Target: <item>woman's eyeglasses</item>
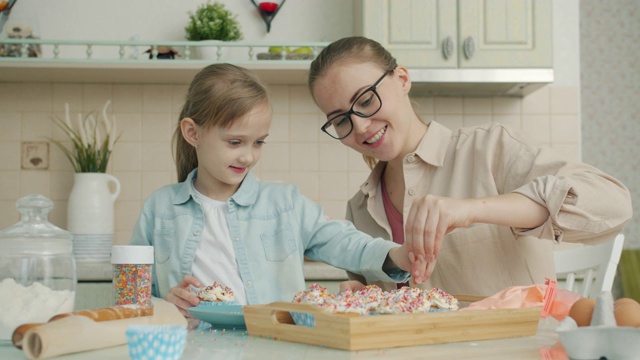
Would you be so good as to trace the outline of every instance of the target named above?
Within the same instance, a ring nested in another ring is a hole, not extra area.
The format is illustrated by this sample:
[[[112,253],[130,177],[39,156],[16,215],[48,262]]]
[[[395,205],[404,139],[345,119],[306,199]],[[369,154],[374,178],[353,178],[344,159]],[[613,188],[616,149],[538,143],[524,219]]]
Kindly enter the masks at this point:
[[[376,89],[389,74],[393,73],[393,70],[387,70],[375,83],[356,98],[348,111],[333,117],[326,122],[321,128],[321,130],[337,140],[347,137],[353,131],[353,123],[351,117],[351,113],[363,118],[367,118],[372,116],[380,110],[382,103],[380,96]]]

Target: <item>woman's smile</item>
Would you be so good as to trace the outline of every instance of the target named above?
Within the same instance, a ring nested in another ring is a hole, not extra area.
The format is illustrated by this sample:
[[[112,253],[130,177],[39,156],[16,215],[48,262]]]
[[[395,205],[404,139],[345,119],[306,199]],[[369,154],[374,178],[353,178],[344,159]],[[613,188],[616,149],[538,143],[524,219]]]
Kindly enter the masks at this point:
[[[386,132],[387,126],[384,127],[367,139],[365,141],[366,144],[370,145],[375,147],[380,145],[381,141],[384,136]]]

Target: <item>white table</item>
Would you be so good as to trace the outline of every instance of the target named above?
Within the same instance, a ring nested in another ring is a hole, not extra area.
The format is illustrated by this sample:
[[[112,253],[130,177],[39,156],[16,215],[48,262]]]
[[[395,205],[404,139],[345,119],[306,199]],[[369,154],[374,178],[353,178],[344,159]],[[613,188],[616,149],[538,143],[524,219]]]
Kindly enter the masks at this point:
[[[554,330],[558,323],[551,318],[541,319],[537,336],[515,338],[429,345],[364,351],[346,351],[310,345],[249,336],[245,330],[222,330],[218,329],[190,330],[182,360],[199,360],[220,359],[229,360],[252,359],[296,359],[307,360],[328,358],[337,360],[358,359],[475,359],[510,360],[514,359],[523,360],[568,360]],[[85,359],[96,360],[129,359],[127,345],[57,357],[56,360],[74,360]],[[27,359],[22,352],[11,346],[0,346],[0,360]]]

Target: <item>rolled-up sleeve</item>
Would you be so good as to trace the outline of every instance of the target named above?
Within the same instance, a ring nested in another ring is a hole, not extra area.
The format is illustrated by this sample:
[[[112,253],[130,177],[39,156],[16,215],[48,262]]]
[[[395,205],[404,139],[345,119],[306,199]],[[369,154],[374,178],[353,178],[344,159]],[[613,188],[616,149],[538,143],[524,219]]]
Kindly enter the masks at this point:
[[[513,180],[525,178],[524,184],[511,191],[521,194],[546,207],[550,214],[548,220],[539,227],[532,229],[513,228],[517,234],[561,241],[589,243],[597,243],[610,238],[621,231],[632,215],[631,197],[628,188],[615,178],[587,164],[562,160],[549,150],[523,147],[518,163],[512,165],[508,176]]]

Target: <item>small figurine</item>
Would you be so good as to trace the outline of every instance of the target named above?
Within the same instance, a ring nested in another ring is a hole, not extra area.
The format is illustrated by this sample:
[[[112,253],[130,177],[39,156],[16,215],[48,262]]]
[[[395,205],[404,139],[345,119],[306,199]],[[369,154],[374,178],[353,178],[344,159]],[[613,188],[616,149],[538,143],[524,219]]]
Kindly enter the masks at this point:
[[[38,39],[33,34],[30,26],[21,24],[11,24],[6,27],[6,31],[8,39]],[[25,45],[19,44],[0,44],[0,56],[5,57],[22,57],[22,47]],[[26,52],[28,57],[37,57],[41,56],[41,49],[39,45],[26,44]]]
[[[158,46],[157,49],[157,59],[175,59],[175,56],[179,56],[179,55],[172,47],[168,46]],[[149,59],[153,59],[152,48],[149,49],[144,52],[149,54]]]

